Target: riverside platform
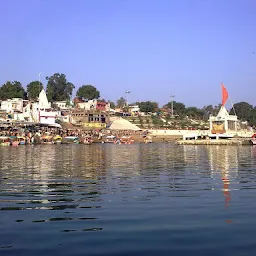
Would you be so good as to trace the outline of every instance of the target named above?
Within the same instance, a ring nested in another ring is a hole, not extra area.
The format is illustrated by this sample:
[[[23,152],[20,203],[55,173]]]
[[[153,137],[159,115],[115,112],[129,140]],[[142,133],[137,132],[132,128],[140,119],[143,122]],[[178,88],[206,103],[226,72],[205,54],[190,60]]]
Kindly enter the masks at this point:
[[[181,145],[233,145],[237,146],[242,145],[252,145],[251,140],[246,138],[233,138],[231,139],[206,139],[188,140],[180,140],[176,141],[176,144]]]

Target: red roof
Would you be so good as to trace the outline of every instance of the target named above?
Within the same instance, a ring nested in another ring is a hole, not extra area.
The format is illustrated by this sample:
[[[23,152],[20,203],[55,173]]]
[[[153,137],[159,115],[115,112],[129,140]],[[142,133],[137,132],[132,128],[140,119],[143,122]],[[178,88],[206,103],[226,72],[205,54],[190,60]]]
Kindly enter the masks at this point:
[[[104,102],[98,101],[97,104],[106,105],[106,102]]]

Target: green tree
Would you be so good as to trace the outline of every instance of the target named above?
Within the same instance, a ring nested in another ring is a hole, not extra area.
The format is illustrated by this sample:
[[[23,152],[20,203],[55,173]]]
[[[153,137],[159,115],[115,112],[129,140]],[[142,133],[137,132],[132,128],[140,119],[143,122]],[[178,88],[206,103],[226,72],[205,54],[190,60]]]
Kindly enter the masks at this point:
[[[239,119],[243,121],[248,121],[250,125],[256,125],[256,108],[249,104],[250,103],[244,102],[240,102],[235,104],[234,105],[232,109],[231,108],[230,114],[236,114],[238,118]],[[234,111],[235,108],[235,113]]]
[[[126,105],[126,101],[122,96],[121,98],[117,100],[117,102],[116,106],[119,108],[121,108],[125,106]]]
[[[116,106],[114,102],[110,102],[110,108],[115,109]]]
[[[173,101],[173,114],[176,115],[183,116],[185,112],[186,107],[185,106],[183,103],[179,102]],[[169,102],[164,106],[167,107],[170,109],[172,109],[172,102]]]
[[[59,101],[70,100],[73,90],[75,87],[72,83],[67,81],[66,76],[67,75],[56,73],[55,74],[49,77],[46,77],[47,82],[48,80],[47,87],[47,91],[46,89],[47,96],[49,101]]]
[[[241,102],[234,104],[232,109],[230,110],[230,114],[235,114],[239,117],[238,118],[244,121],[248,121],[248,120],[251,115],[252,110],[253,112],[253,106],[246,102]]]
[[[202,110],[199,109],[195,107],[188,107],[185,112],[187,116],[192,117],[190,118],[202,119],[204,114],[203,114]]]
[[[156,102],[148,101],[144,101],[146,102],[140,102],[139,105],[140,111],[143,112],[147,113],[152,112],[152,113],[156,111],[157,111],[158,107],[158,103]]]
[[[208,120],[210,115],[213,114],[211,115],[215,114],[214,111],[214,107],[211,105],[206,105],[208,106],[204,106],[201,110],[203,114],[203,118],[204,120]]]
[[[164,126],[164,122],[159,117],[152,115],[151,116],[152,120],[152,124],[156,127],[163,127]]]
[[[78,89],[76,96],[77,95],[79,97],[83,98],[88,100],[97,99],[100,97],[100,92],[96,89],[97,88],[91,85],[84,85],[82,86]]]
[[[39,96],[40,93],[43,88],[43,84],[39,81],[34,81],[30,82],[27,86],[27,93],[28,99],[32,100],[36,100]]]
[[[213,114],[214,109],[213,106],[214,105],[206,105],[208,106],[204,106],[202,109],[202,110],[204,113],[205,114],[210,114],[208,115]]]
[[[256,125],[256,107],[254,107],[252,112],[252,116],[249,123],[251,123],[249,124],[255,127]]]
[[[0,87],[0,99],[3,100],[14,98],[19,98],[26,99],[26,92],[22,86],[22,85],[20,82],[16,81],[10,82],[12,81],[7,81],[5,84]]]

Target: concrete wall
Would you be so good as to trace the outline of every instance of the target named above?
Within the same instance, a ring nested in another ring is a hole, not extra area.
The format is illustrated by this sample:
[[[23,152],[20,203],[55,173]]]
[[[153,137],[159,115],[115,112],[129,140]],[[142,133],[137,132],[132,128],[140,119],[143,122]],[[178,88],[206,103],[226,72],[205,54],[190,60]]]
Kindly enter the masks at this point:
[[[173,136],[194,135],[206,135],[210,133],[209,130],[156,130],[158,129],[153,130],[149,129],[150,133],[154,136]],[[240,131],[228,132],[236,136],[249,138],[256,132],[246,130],[242,130]]]
[[[187,135],[201,134],[205,134],[205,136],[208,132],[209,134],[209,130],[165,130],[149,129],[149,131],[152,135],[157,136],[157,135],[162,136],[166,135],[169,136],[182,136],[186,134]]]

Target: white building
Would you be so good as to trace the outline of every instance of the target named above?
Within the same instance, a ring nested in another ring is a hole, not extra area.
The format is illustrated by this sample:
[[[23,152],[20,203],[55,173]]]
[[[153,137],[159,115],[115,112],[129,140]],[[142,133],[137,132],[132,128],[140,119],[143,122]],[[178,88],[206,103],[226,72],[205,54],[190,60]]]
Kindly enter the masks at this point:
[[[51,108],[51,104],[48,100],[44,89],[40,92],[39,97],[37,102],[29,102],[29,101],[18,98],[9,99],[1,102],[1,106],[0,109],[12,114],[14,120],[34,122],[36,123],[49,124],[56,124],[56,117],[62,116],[60,111],[56,111]]]
[[[96,109],[96,106],[97,100],[89,100],[84,102],[78,103],[77,102],[77,107],[85,110],[92,110]]]
[[[133,115],[138,115],[140,113],[140,109],[138,105],[132,105],[134,106],[129,106],[129,112]]]
[[[67,105],[67,101],[55,101],[53,104],[59,108],[61,110],[66,110],[71,108],[72,107]]]
[[[20,98],[14,98],[12,99],[8,99],[1,102],[1,110],[3,110],[7,112],[8,113],[14,113],[14,111],[17,111],[22,112],[23,110],[23,104],[24,100]]]
[[[38,102],[32,103],[31,109],[30,107],[32,120],[34,122],[38,122],[44,124],[55,124],[56,118],[57,117],[61,115],[60,111],[56,111],[52,110],[51,105],[47,98],[46,93],[44,89],[43,88],[39,95]]]
[[[90,100],[83,102],[81,102],[77,103],[77,107],[85,110],[93,110],[104,111],[108,111],[106,112],[110,111],[110,104],[109,102],[105,102],[97,100],[98,99],[92,99],[94,100]]]
[[[229,115],[229,114],[226,109],[225,106],[221,106],[221,107],[217,116],[212,116],[212,114],[209,118],[210,126],[210,132],[214,134],[219,133],[224,133],[232,131],[237,131],[238,127],[238,120],[236,115]]]
[[[70,114],[66,115],[62,115],[58,117],[58,121],[59,120],[62,122],[70,123]]]

